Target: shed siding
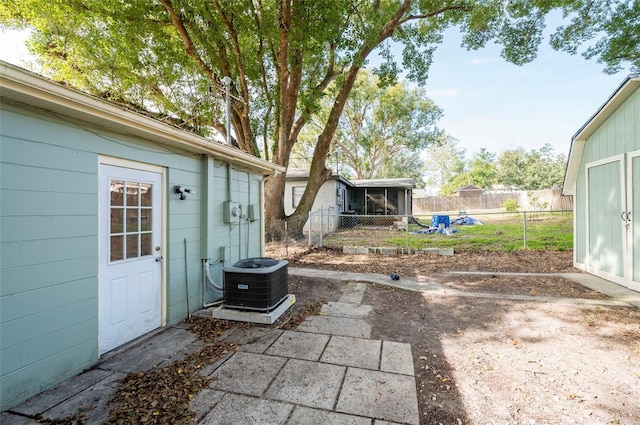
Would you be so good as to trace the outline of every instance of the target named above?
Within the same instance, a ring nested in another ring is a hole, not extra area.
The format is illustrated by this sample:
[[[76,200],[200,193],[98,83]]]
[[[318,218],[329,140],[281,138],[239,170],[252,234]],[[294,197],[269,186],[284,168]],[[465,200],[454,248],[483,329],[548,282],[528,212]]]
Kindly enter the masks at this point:
[[[576,205],[575,209],[576,217],[575,261],[580,264],[586,264],[586,231],[587,227],[586,218],[586,181],[585,166],[589,163],[640,149],[640,100],[640,90],[636,90],[586,141],[576,182]]]
[[[184,240],[187,239],[187,268],[191,311],[203,302],[201,258],[219,259],[220,247],[225,247],[227,265],[245,256],[260,256],[261,222],[245,220],[232,226],[223,223],[222,202],[230,198],[244,206],[254,204],[259,219],[261,176],[231,168],[231,196],[227,190],[227,164],[174,149],[170,150],[150,142],[93,128],[86,124],[31,110],[3,104],[0,110],[0,194],[2,201],[0,216],[2,262],[0,266],[0,340],[1,344],[0,405],[3,410],[20,402],[93,365],[98,358],[98,172],[100,157],[105,156],[152,164],[166,168],[166,323],[173,324],[187,317],[186,302]],[[172,192],[175,184],[195,190],[195,194],[182,201]],[[203,166],[213,169],[212,181],[207,186],[203,184]],[[222,282],[222,262],[211,268],[213,279]],[[206,221],[209,226],[203,241],[203,225]],[[210,218],[202,219],[208,208]],[[202,203],[209,196],[209,205]]]

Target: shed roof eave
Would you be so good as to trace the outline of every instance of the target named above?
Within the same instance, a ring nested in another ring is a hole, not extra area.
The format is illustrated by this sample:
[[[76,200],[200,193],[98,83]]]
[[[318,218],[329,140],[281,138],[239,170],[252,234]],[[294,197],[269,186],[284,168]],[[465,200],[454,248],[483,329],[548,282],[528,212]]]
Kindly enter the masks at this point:
[[[266,176],[286,171],[284,167],[269,162],[219,142],[211,141],[188,131],[176,128],[144,115],[126,109],[118,105],[65,86],[23,69],[0,61],[0,96],[6,101],[46,110],[75,119],[80,119],[105,128],[150,140],[168,146],[181,148],[192,153],[209,155],[259,172]]]
[[[575,191],[576,181],[584,148],[586,141],[584,140],[572,140],[570,148],[569,156],[562,186],[562,195],[574,195]]]
[[[574,135],[571,140],[569,155],[562,188],[563,195],[574,195],[575,191],[576,181],[585,145],[589,138],[615,111],[640,85],[640,74],[631,74],[622,82],[612,94],[596,111]]]

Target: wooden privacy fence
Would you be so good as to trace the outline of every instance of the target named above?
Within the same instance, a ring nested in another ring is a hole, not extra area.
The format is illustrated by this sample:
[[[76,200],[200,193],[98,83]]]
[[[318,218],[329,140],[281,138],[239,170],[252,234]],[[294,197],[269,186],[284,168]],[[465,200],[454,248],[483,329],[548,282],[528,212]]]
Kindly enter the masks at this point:
[[[451,211],[469,211],[502,209],[505,201],[510,199],[516,201],[519,206],[519,210],[573,210],[573,196],[563,196],[560,189],[546,189],[548,190],[524,191],[518,191],[503,193],[487,193],[479,196],[459,197],[455,196],[447,197],[437,197],[433,196],[421,197],[413,196],[412,211],[414,215],[426,215],[432,212]]]

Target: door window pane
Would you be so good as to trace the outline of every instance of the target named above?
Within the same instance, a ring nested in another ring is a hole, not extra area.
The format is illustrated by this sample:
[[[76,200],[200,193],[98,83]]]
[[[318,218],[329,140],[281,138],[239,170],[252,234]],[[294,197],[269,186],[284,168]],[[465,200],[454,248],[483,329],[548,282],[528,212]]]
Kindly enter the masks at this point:
[[[132,181],[110,180],[110,221],[109,225],[110,241],[110,261],[117,261],[133,259],[143,256],[153,256],[152,247],[153,243],[152,224],[153,207],[152,202],[152,193],[153,185],[149,183],[141,183]]]
[[[126,211],[127,216],[127,220],[126,229],[127,233],[135,232],[139,231],[138,224],[138,219],[139,209],[137,208],[127,208]]]
[[[152,244],[151,233],[142,233],[140,239],[140,255],[142,256],[151,255],[152,253]]]
[[[137,182],[126,182],[126,202],[127,206],[138,206],[139,204],[138,200],[139,196],[139,190]]]
[[[140,211],[140,230],[144,232],[147,231],[151,231],[152,219],[152,210],[149,208],[142,208]]]
[[[123,229],[124,217],[123,219],[124,209],[122,208],[110,208],[110,233],[112,234],[119,233],[123,233]]]
[[[113,206],[122,206],[124,199],[123,195],[124,191],[124,182],[120,180],[112,180],[110,184],[110,204]]]
[[[148,183],[141,183],[140,186],[140,205],[148,207],[151,206],[152,202],[151,196],[152,194],[152,185]]]
[[[139,256],[139,249],[138,251],[139,245],[138,234],[127,234],[126,237],[126,259],[134,258]]]
[[[124,259],[123,254],[123,236],[110,236],[110,261],[118,261]]]

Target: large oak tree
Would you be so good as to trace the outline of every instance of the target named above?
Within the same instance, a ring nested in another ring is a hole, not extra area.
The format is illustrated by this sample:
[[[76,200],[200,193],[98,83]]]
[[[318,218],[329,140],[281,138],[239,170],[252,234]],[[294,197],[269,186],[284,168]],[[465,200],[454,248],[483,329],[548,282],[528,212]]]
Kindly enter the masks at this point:
[[[47,75],[114,100],[134,104],[204,133],[211,128],[226,132],[216,99],[225,76],[231,77],[231,118],[235,142],[241,149],[259,155],[258,142],[264,143],[266,158],[286,167],[300,132],[325,96],[330,96],[332,106],[314,147],[309,183],[296,211],[288,218],[291,229],[301,229],[318,190],[329,174],[324,164],[343,109],[359,73],[375,50],[384,60],[375,71],[383,81],[393,81],[402,69],[411,81],[425,82],[433,51],[440,42],[442,30],[454,25],[460,26],[467,47],[478,48],[492,40],[504,46],[502,56],[518,65],[534,59],[547,13],[558,7],[576,19],[554,37],[556,47],[576,51],[579,44],[597,35],[601,39],[586,52],[614,67],[627,60],[638,66],[638,2],[562,0],[306,0],[59,0],[6,0],[0,3],[0,21],[4,26],[33,28],[32,47]],[[268,180],[266,211],[269,222],[285,218],[283,202],[284,175]],[[398,63],[386,41],[393,40],[404,48]],[[329,93],[330,82],[336,88]]]

